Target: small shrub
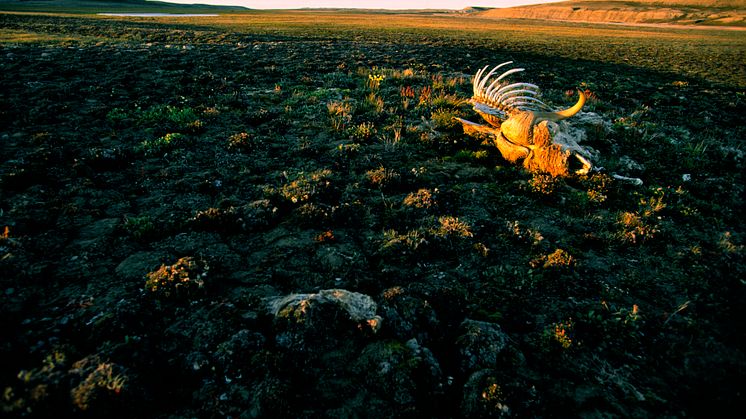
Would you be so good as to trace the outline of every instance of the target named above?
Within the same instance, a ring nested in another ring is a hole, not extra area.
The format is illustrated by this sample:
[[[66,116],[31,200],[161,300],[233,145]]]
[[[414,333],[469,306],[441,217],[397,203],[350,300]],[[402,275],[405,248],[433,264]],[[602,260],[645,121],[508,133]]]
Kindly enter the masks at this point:
[[[573,340],[574,324],[571,318],[567,322],[559,322],[552,325],[546,330],[545,335],[553,344],[558,346],[563,349],[569,349],[573,344]]]
[[[437,110],[433,111],[431,115],[431,119],[436,129],[445,130],[451,130],[455,128],[459,125],[458,121],[453,118],[460,116],[458,112],[450,109],[442,108],[438,108]]]
[[[441,93],[434,97],[431,102],[431,106],[437,108],[455,108],[461,105],[463,101],[462,99],[455,95],[443,94]]]
[[[382,81],[386,78],[386,76],[382,74],[370,74],[368,75],[367,86],[373,91],[375,91],[379,89]]]
[[[195,229],[213,231],[228,232],[235,231],[239,223],[234,208],[230,208],[226,210],[212,207],[205,210],[197,211],[194,217],[190,220]]]
[[[387,151],[394,151],[398,147],[400,143],[400,139],[396,136],[380,135],[379,138],[380,142],[384,145],[384,149]]]
[[[485,150],[471,151],[473,150],[459,150],[453,157],[454,160],[462,162],[466,162],[483,160],[488,156],[488,152]]]
[[[227,141],[227,146],[229,150],[242,150],[247,151],[253,149],[255,146],[255,141],[254,136],[246,132],[242,132],[231,135]]]
[[[366,175],[372,185],[380,188],[384,188],[393,184],[399,181],[400,177],[399,173],[392,169],[387,169],[382,166],[377,169],[371,170],[366,172]]]
[[[640,212],[642,216],[647,218],[655,215],[665,208],[666,208],[666,205],[663,201],[664,196],[664,192],[662,188],[657,188],[654,192],[653,196],[646,198],[641,198],[640,202],[641,210]]]
[[[113,108],[108,112],[106,117],[108,122],[116,126],[120,125],[127,120],[130,116],[126,111],[120,108]]]
[[[432,87],[437,90],[441,90],[445,87],[444,78],[442,74],[438,73],[431,76]]]
[[[528,228],[523,226],[517,221],[506,221],[506,227],[513,236],[519,241],[529,243],[536,247],[538,245],[545,239],[539,231],[532,228]]]
[[[415,97],[416,93],[415,94],[415,89],[411,86],[404,86],[400,88],[400,97],[401,101],[402,109],[408,110],[410,104]]]
[[[322,169],[307,174],[302,172],[293,180],[281,187],[279,191],[280,196],[293,203],[300,203],[309,201],[314,195],[330,186],[330,178],[333,171],[326,169]]]
[[[150,217],[146,215],[138,217],[125,217],[124,222],[124,229],[134,238],[138,240],[145,239],[151,236],[155,231],[155,226]]]
[[[404,234],[400,234],[394,229],[384,231],[384,235],[383,244],[381,248],[383,250],[402,250],[415,251],[422,245],[427,243],[426,236],[418,230],[411,230]]]
[[[343,157],[352,157],[358,154],[360,150],[360,144],[356,143],[350,144],[339,144],[336,149],[336,155]]]
[[[607,199],[609,194],[609,190],[613,180],[610,176],[602,173],[595,173],[586,178],[587,189],[588,187],[587,193],[588,201],[592,203],[599,204],[605,202]]]
[[[413,207],[418,208],[429,208],[433,206],[435,202],[433,195],[433,191],[429,189],[419,189],[417,192],[411,193],[407,195],[403,201],[404,205]]]
[[[364,122],[351,129],[350,136],[354,139],[358,141],[365,141],[370,139],[376,132],[373,122]]]
[[[338,116],[349,117],[352,112],[352,104],[348,102],[340,101],[334,101],[327,103],[327,108],[329,115]]]
[[[336,241],[336,237],[334,235],[332,230],[327,230],[319,234],[314,237],[314,241],[317,243],[327,243]]]
[[[156,105],[144,110],[137,111],[138,119],[141,124],[162,126],[164,128],[178,130],[195,130],[200,129],[203,125],[195,111],[190,107],[183,108],[167,105]]]
[[[89,410],[92,404],[106,395],[112,394],[117,395],[121,393],[124,388],[127,381],[127,377],[121,374],[114,372],[120,368],[113,363],[99,363],[94,370],[88,373],[84,381],[71,391],[72,403],[79,409],[83,411]],[[72,366],[75,369],[82,369],[78,364]]]
[[[503,393],[502,388],[498,383],[492,383],[483,388],[480,401],[487,407],[489,411],[495,412],[495,417],[506,415],[510,414],[510,408],[507,406],[505,397]]]
[[[482,257],[487,257],[489,254],[490,250],[487,246],[480,242],[473,245],[473,249],[477,251]]]
[[[559,178],[555,177],[550,174],[541,172],[534,172],[531,179],[528,182],[531,191],[543,195],[551,195],[556,189],[556,188],[560,182]]]
[[[575,258],[563,249],[556,249],[553,253],[539,257],[531,261],[530,265],[535,268],[540,267],[544,269],[565,270],[574,267],[576,263]]]
[[[387,150],[391,150],[398,146],[402,139],[402,131],[404,127],[403,118],[399,116],[395,118],[394,122],[386,127],[387,130],[391,132],[392,136],[383,136],[381,137]]]
[[[638,214],[631,212],[621,212],[618,217],[618,223],[621,228],[621,237],[623,241],[634,243],[642,242],[653,238],[658,231],[659,231],[656,225],[649,222]]]
[[[400,96],[403,98],[414,99],[416,94],[415,89],[411,86],[404,86],[400,87]]]
[[[734,243],[735,239],[734,235],[729,231],[725,231],[720,237],[720,239],[717,244],[720,249],[727,254],[738,254],[743,251],[744,247],[745,246]]]
[[[339,102],[336,101],[327,103],[327,108],[333,131],[343,131],[352,119],[352,105],[348,102]]]
[[[418,106],[422,107],[427,106],[430,104],[432,93],[432,88],[428,86],[421,88],[418,95]]]
[[[185,136],[180,133],[170,133],[153,140],[148,140],[142,141],[136,149],[137,152],[141,152],[148,156],[162,155],[171,150],[180,142],[184,140]]]
[[[327,223],[330,217],[329,206],[318,205],[311,202],[307,202],[298,206],[293,213],[295,221],[301,226],[314,227]]]
[[[385,102],[381,97],[376,95],[374,91],[366,97],[365,102],[377,115],[383,112],[385,106]]]
[[[33,411],[37,413],[50,405],[53,390],[64,385],[70,378],[66,372],[69,368],[67,356],[62,347],[54,349],[46,355],[41,366],[30,370],[20,370],[16,376],[17,380],[13,386],[5,387],[0,402],[0,411],[11,417],[24,417]]]
[[[169,266],[163,265],[157,270],[146,274],[145,290],[159,297],[168,298],[182,298],[191,297],[203,292],[205,283],[204,280],[209,269],[205,263],[199,262],[191,257],[185,257],[180,259],[174,264]]]
[[[660,216],[657,214],[667,206],[663,201],[664,194],[662,188],[658,188],[650,198],[641,198],[638,211],[634,212],[621,212],[618,217],[618,224],[621,228],[620,235],[623,241],[634,243],[644,242],[652,238],[661,231],[659,229]]]
[[[438,219],[439,225],[431,231],[434,236],[439,237],[450,237],[454,236],[459,237],[473,237],[473,234],[469,225],[455,217],[449,216],[443,216]]]
[[[575,265],[575,258],[565,251],[561,249],[556,249],[555,252],[548,255],[544,264],[545,268],[555,267],[556,268],[566,268],[571,267]]]
[[[202,112],[203,115],[208,118],[213,118],[219,115],[220,115],[220,111],[215,107],[206,107]]]

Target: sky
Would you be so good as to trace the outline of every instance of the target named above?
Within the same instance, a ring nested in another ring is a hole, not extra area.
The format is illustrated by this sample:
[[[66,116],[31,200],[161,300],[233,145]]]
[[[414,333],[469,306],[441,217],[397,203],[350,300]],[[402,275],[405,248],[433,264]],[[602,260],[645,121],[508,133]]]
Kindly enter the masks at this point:
[[[216,5],[235,5],[258,9],[339,8],[399,9],[461,9],[472,6],[493,7],[507,7],[530,4],[549,3],[560,0],[164,0],[173,3],[189,4],[194,3]]]

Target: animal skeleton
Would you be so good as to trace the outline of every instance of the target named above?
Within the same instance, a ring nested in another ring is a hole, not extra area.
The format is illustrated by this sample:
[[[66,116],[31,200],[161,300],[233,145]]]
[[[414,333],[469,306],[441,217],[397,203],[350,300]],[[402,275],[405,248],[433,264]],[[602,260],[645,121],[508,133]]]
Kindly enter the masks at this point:
[[[573,133],[562,120],[573,116],[581,110],[586,100],[585,94],[578,90],[579,98],[575,106],[559,111],[553,111],[550,106],[539,99],[540,94],[538,86],[528,83],[510,83],[503,80],[509,75],[524,71],[523,67],[510,69],[491,80],[496,71],[513,63],[509,61],[498,65],[488,72],[489,65],[476,72],[473,83],[473,96],[469,101],[475,111],[490,125],[483,125],[459,118],[466,134],[477,136],[485,134],[492,138],[495,144],[505,159],[511,162],[523,160],[523,166],[532,171],[546,172],[556,176],[568,176],[572,174],[586,174],[591,170],[590,153],[579,146]]]

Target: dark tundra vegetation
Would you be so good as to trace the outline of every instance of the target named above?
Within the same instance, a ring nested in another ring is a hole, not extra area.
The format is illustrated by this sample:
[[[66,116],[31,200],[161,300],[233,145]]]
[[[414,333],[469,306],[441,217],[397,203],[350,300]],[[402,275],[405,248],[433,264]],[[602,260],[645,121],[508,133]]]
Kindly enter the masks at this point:
[[[504,21],[469,16],[307,12],[255,12],[204,18],[111,18],[87,15],[0,13],[0,380],[2,417],[465,417],[721,417],[742,407],[745,380],[744,139],[746,132],[746,39],[741,31]],[[561,109],[575,102],[579,88],[589,97],[584,109],[599,116],[582,127],[597,170],[586,175],[557,178],[507,163],[493,144],[466,135],[454,117],[479,120],[467,102],[476,70],[510,60],[527,70],[512,79],[541,85],[545,101]]]

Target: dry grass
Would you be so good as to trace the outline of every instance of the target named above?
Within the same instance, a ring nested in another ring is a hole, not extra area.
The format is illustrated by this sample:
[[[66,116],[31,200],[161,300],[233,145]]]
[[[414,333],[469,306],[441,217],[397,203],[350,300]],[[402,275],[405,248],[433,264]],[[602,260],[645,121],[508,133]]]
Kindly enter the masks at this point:
[[[734,83],[742,87],[746,85],[746,68],[738,63],[746,62],[746,39],[742,32],[717,29],[695,29],[666,27],[615,26],[599,24],[543,21],[499,20],[469,16],[387,14],[385,19],[373,13],[306,11],[287,11],[277,12],[253,11],[248,13],[225,15],[207,18],[179,18],[168,21],[181,24],[205,26],[242,33],[295,36],[314,38],[331,36],[350,39],[363,33],[384,38],[394,36],[400,40],[420,40],[424,37],[439,41],[468,39],[475,43],[520,51],[540,51],[544,54],[563,58],[592,60],[665,71],[676,71],[695,76],[704,76],[713,81]],[[155,18],[137,18],[137,20],[151,21]]]
[[[45,33],[29,32],[29,31],[0,28],[0,44],[15,43],[38,43],[61,42],[81,41],[86,40],[91,40],[94,38],[76,36],[53,34]]]

